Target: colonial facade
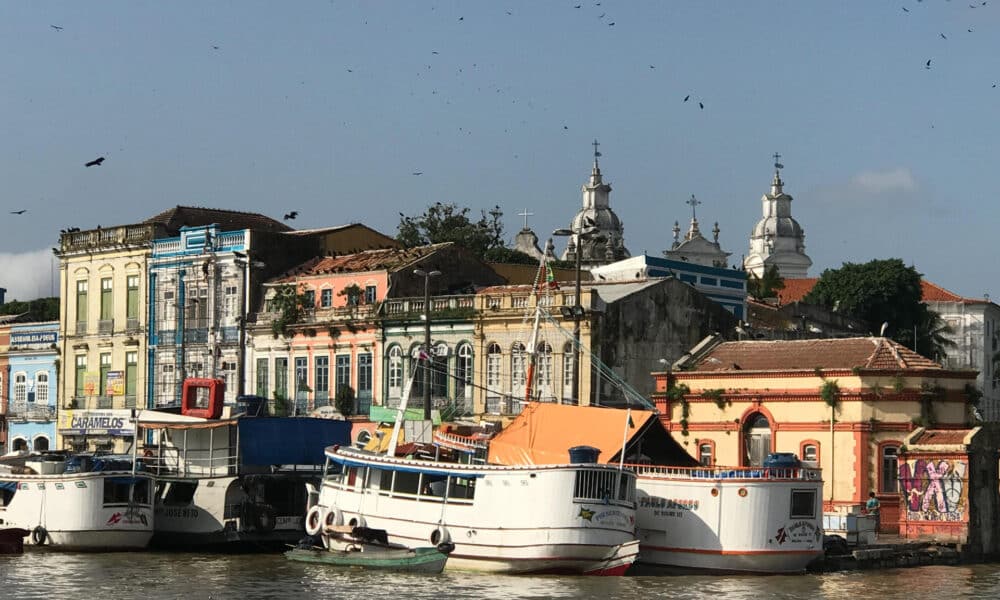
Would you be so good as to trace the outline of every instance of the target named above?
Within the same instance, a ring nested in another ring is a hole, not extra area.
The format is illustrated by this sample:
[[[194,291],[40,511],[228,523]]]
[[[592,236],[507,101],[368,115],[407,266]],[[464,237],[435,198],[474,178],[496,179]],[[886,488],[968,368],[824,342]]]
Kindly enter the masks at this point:
[[[805,253],[804,230],[792,216],[791,211],[792,196],[784,192],[780,171],[783,166],[776,162],[776,168],[770,192],[762,196],[762,217],[752,230],[749,253],[744,260],[743,266],[746,271],[758,277],[762,277],[765,270],[773,266],[777,267],[781,276],[787,278],[805,278],[812,261]]]
[[[56,415],[58,404],[58,389],[56,384],[58,375],[58,322],[14,324],[10,327],[9,344],[7,353],[9,374],[6,379],[8,390],[5,396],[10,399],[7,412],[8,428],[7,434],[11,450],[45,451],[56,447]]]
[[[789,452],[823,469],[825,484],[825,505],[827,509],[863,504],[871,490],[877,494],[883,506],[882,530],[893,530],[898,522],[898,457],[906,435],[921,425],[947,429],[965,428],[971,419],[969,390],[975,382],[975,372],[946,369],[887,338],[849,338],[795,341],[709,342],[694,350],[691,357],[674,364],[672,371],[655,373],[657,404],[663,419],[676,439],[707,464],[750,466],[759,465],[770,452]]]
[[[135,431],[125,426],[110,429],[100,426],[104,417],[126,424],[133,408],[144,406],[145,392],[138,383],[148,378],[144,358],[146,350],[145,329],[146,325],[147,259],[157,228],[152,222],[62,234],[59,247],[61,313],[58,333],[61,340],[59,389],[57,393],[61,401],[57,435],[59,448],[123,450]]]
[[[270,390],[276,399],[292,399],[295,412],[307,412],[333,403],[338,390],[345,390],[352,402],[344,407],[351,414],[367,414],[371,405],[398,406],[407,380],[414,377],[410,400],[415,406],[424,396],[425,385],[430,388],[433,406],[452,415],[469,413],[472,374],[473,298],[471,291],[478,281],[496,285],[502,278],[462,249],[450,243],[415,248],[372,250],[342,256],[316,257],[265,284],[267,303],[251,332],[252,375],[258,391]],[[431,364],[430,377],[419,361],[426,334],[424,288],[430,298]]]

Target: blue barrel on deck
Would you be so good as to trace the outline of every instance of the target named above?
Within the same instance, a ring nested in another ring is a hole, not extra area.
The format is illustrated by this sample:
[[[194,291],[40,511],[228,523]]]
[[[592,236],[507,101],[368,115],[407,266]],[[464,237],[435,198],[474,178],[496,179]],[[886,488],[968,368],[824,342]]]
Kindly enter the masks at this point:
[[[591,446],[576,446],[568,449],[571,464],[582,464],[597,463],[601,450]]]

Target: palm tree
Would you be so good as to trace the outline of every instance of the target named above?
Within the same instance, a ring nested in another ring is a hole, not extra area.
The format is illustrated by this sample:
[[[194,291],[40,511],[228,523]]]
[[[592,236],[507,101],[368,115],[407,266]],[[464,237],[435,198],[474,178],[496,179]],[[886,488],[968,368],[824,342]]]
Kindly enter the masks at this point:
[[[761,277],[757,277],[755,274],[751,273],[748,279],[747,286],[749,295],[758,300],[776,297],[779,290],[784,289],[785,285],[784,281],[780,274],[776,265],[766,267]]]

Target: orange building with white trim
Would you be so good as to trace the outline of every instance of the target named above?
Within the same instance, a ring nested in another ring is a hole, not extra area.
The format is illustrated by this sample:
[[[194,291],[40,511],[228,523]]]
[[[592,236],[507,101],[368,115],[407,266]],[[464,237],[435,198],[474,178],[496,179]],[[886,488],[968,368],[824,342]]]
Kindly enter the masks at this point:
[[[706,464],[742,466],[759,465],[770,452],[788,452],[823,469],[825,510],[861,505],[874,490],[882,503],[882,530],[891,532],[898,527],[898,455],[905,436],[921,425],[944,429],[966,428],[971,419],[969,388],[975,384],[976,371],[946,369],[887,338],[867,337],[836,339],[731,342],[699,345],[692,356],[675,363],[671,372],[654,373],[657,388],[653,397],[667,427],[688,452]]]

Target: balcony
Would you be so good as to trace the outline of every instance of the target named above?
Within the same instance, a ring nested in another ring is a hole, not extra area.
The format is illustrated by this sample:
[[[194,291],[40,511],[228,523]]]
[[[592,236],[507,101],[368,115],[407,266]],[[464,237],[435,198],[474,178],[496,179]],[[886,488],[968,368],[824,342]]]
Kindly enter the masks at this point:
[[[126,331],[130,333],[140,331],[140,325],[138,317],[128,317],[126,324]]]
[[[120,248],[124,245],[134,247],[150,245],[154,237],[154,224],[142,224],[140,225],[130,225],[108,228],[99,228],[91,230],[65,233],[60,236],[60,254],[78,253],[106,249]]]
[[[109,335],[113,334],[114,330],[114,319],[102,319],[98,321],[98,331],[99,335]]]
[[[12,402],[9,407],[9,411],[7,415],[8,419],[13,420],[38,421],[51,421],[55,419],[56,407],[48,405],[37,404],[33,402],[28,402],[16,403]]]
[[[75,335],[87,335],[87,321],[77,321],[75,325]]]
[[[430,298],[430,313],[432,319],[459,318],[470,316],[475,312],[475,295],[463,295],[461,296],[439,296]],[[424,313],[424,298],[400,298],[387,300],[383,303],[383,314],[389,317],[413,317]]]
[[[63,409],[70,410],[120,409],[136,408],[137,401],[136,396],[133,395],[129,396],[99,396],[95,397],[81,396],[75,396],[63,404]]]

